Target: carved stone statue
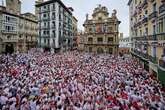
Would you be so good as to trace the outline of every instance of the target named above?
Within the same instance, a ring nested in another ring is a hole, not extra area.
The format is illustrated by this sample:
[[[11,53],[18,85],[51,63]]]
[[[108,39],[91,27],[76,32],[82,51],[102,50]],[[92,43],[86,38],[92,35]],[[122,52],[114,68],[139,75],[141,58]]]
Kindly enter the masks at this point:
[[[88,20],[88,14],[86,14],[86,20]]]
[[[112,17],[116,17],[117,12],[114,8],[112,15]]]

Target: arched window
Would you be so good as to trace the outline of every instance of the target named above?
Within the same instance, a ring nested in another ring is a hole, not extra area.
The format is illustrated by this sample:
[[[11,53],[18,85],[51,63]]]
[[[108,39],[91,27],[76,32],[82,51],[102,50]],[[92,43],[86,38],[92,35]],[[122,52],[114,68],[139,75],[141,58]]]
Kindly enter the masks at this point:
[[[100,46],[97,50],[98,55],[99,54],[104,53],[104,51]]]

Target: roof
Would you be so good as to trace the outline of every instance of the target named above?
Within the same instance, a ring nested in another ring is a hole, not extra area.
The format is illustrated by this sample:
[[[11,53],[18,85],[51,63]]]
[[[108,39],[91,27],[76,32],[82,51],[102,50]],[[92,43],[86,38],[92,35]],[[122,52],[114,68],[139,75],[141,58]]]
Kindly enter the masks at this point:
[[[130,5],[132,1],[133,0],[129,0],[127,5]]]
[[[67,11],[72,15],[72,13],[70,11],[64,4],[61,0],[49,0],[41,3],[39,3],[34,6],[39,7],[49,4],[56,2],[57,2]]]

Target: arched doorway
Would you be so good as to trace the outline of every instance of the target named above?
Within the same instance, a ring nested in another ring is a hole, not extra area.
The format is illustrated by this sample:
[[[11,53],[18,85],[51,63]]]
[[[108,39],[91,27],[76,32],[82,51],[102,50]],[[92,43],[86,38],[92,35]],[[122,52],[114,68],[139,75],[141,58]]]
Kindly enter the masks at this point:
[[[44,52],[50,52],[50,48],[48,47],[44,47]]]
[[[14,51],[14,45],[12,44],[7,44],[5,48],[5,53],[8,54],[6,53],[12,54]]]
[[[108,52],[110,53],[108,54],[113,54],[113,48],[109,48]]]
[[[100,54],[104,53],[104,51],[100,46],[97,50],[97,53]]]

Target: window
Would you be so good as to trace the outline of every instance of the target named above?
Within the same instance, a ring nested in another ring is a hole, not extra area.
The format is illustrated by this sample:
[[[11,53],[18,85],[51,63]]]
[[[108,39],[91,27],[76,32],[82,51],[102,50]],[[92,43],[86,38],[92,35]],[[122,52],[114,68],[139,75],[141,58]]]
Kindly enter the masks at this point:
[[[103,42],[103,38],[97,38],[98,43],[99,42]]]
[[[46,31],[43,31],[43,34],[46,35]]]
[[[163,19],[161,19],[159,25],[159,29],[160,31],[158,32],[162,33],[164,29],[163,23]]]
[[[53,37],[55,37],[55,30],[52,31]]]
[[[93,33],[97,32],[96,31],[96,26],[94,24],[92,28],[93,28]]]
[[[52,22],[52,27],[55,27],[55,21]]]
[[[88,42],[93,42],[93,38],[89,37],[88,40]]]
[[[89,32],[93,31],[92,30],[92,28],[89,28]]]
[[[148,10],[146,10],[145,13],[146,16],[148,14]]]
[[[109,48],[108,50],[109,54],[113,54],[113,48]]]
[[[98,20],[102,20],[102,17],[99,17]]]
[[[140,30],[140,36],[142,36],[142,30]]]
[[[10,39],[11,37],[12,36],[7,36],[7,39]]]
[[[145,35],[148,35],[148,28],[145,28]]]
[[[111,37],[109,37],[108,40],[108,42],[113,42],[113,38]]]
[[[55,4],[53,4],[53,10],[55,10]]]
[[[107,32],[107,25],[104,24],[103,27],[103,32]]]
[[[156,47],[153,47],[153,49],[152,53],[153,57],[156,57]]]
[[[48,46],[50,44],[50,40],[48,39],[47,38]]]
[[[46,39],[44,39],[44,44],[46,44]]]
[[[43,17],[46,18],[46,14],[43,14]]]
[[[46,27],[46,21],[44,24],[44,27]]]
[[[110,32],[114,31],[112,29],[114,28],[110,27],[109,28],[109,32]]]
[[[52,19],[55,19],[55,13],[53,11],[52,15]]]
[[[153,12],[156,11],[156,4],[157,3],[153,4]]]
[[[49,35],[49,31],[47,31],[47,35]]]
[[[153,25],[153,34],[156,34],[156,27],[157,26]]]
[[[89,47],[89,52],[92,52],[92,47]]]

